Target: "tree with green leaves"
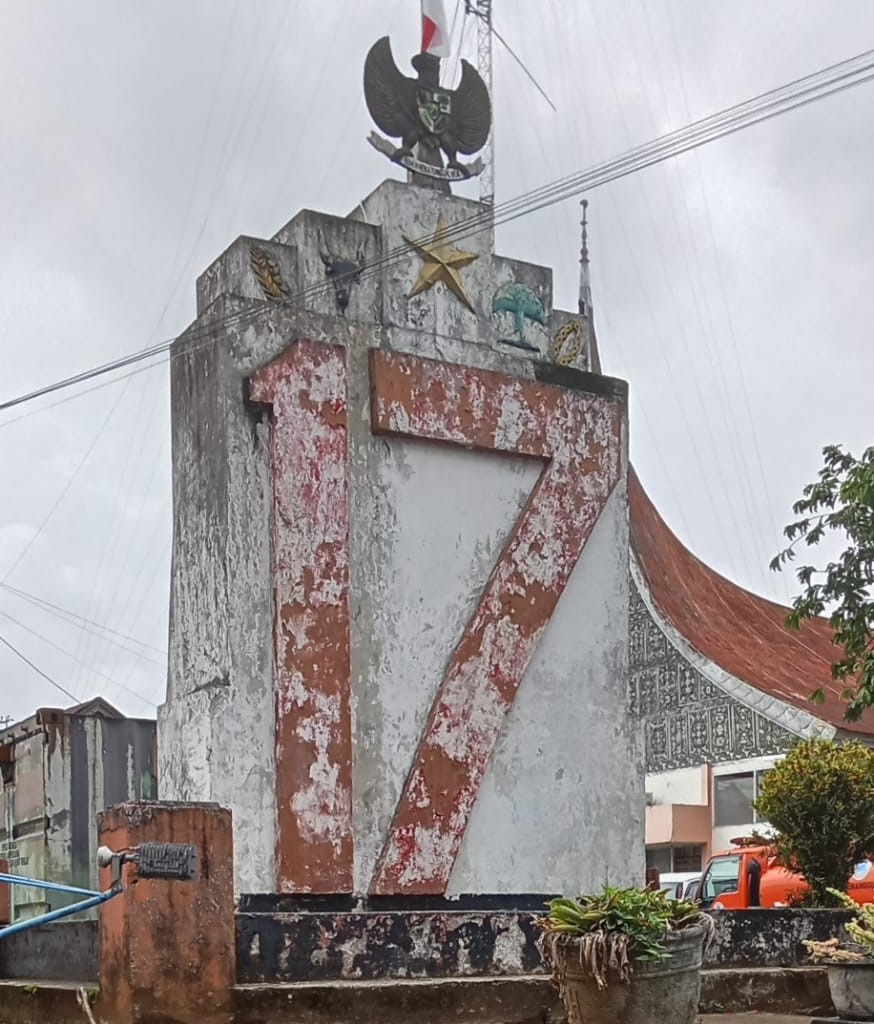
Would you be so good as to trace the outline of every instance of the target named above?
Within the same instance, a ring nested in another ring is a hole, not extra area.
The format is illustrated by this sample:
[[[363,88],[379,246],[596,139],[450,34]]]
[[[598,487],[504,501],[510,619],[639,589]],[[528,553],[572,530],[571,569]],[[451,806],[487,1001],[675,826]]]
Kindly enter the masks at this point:
[[[845,892],[855,865],[874,851],[874,751],[857,742],[838,743],[828,740],[799,741],[776,766],[764,775],[755,808],[758,815],[769,822],[777,833],[775,841],[780,860],[789,867],[801,871],[810,886],[812,905],[835,906],[839,902],[829,889]]]
[[[798,545],[813,548],[829,535],[838,535],[846,545],[840,557],[822,567],[807,564],[797,568],[796,577],[804,589],[794,601],[786,625],[797,630],[805,620],[825,615],[834,633],[834,642],[842,651],[842,656],[832,666],[832,677],[847,683],[841,695],[847,702],[845,717],[850,721],[858,720],[865,709],[874,704],[874,447],[869,447],[858,460],[840,446],[828,446],[823,451],[824,463],[817,480],[804,488],[802,498],[793,507],[794,515],[801,517],[786,527],[784,533],[790,544],[771,561],[771,570],[780,570],[796,557]],[[822,702],[823,694],[821,688],[811,695],[812,700]]]

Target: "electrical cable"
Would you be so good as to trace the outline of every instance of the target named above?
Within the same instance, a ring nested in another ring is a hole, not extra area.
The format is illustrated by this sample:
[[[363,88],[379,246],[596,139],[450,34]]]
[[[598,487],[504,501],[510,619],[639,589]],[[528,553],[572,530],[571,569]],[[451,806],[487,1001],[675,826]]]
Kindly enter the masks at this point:
[[[117,638],[117,642],[122,640],[131,643],[165,657],[167,652],[127,634],[119,632],[96,621],[84,617],[77,613],[9,584],[0,583],[1,588],[18,597],[39,609],[54,615],[62,621],[87,631],[91,631],[90,627],[103,632]],[[142,652],[135,651],[124,645],[119,643],[123,650],[149,661],[153,664],[161,664]]]
[[[675,326],[672,330],[666,326],[663,317],[658,324],[649,306],[652,325],[657,341],[656,349],[680,410],[688,438],[709,503],[710,512],[724,536],[744,537],[747,532],[740,528],[729,498],[729,488],[713,422],[714,417],[705,400],[705,388],[700,377],[694,351],[688,335],[688,319],[682,312],[680,287],[691,280],[691,271],[687,262],[685,275],[679,282],[676,274],[669,273],[670,256],[665,245],[664,231],[660,231],[654,213],[655,204],[648,187],[652,182],[636,179],[643,202],[644,214],[649,223],[663,281],[660,288],[674,314]],[[668,346],[661,338],[663,330],[679,342],[683,353],[682,364],[690,376],[692,387],[685,396],[681,395],[675,373],[667,356]],[[732,545],[727,551],[732,577],[738,578],[738,554],[747,578],[751,577],[752,570],[745,545]],[[611,61],[607,62],[607,72],[619,117],[627,138],[632,136],[619,93]],[[637,248],[628,237],[623,223],[623,232],[631,261],[642,285],[645,275],[638,262]],[[606,52],[607,45],[595,4],[590,1],[589,6],[602,51]],[[634,46],[634,38],[630,28],[626,33],[628,50],[642,87],[643,79]],[[669,195],[667,206],[674,216],[674,225],[680,238],[679,253],[684,260],[686,255],[674,209],[673,197]],[[695,430],[687,410],[694,402],[700,410]],[[716,468],[716,480],[707,471],[708,465]],[[655,123],[647,93],[647,102],[651,123]],[[720,500],[716,498],[715,489],[721,489]],[[700,312],[696,303],[694,307],[701,323]]]
[[[695,151],[694,160],[713,259],[727,329],[741,390],[761,487],[766,499],[767,512],[773,537],[782,539],[782,532],[774,511],[776,506],[771,493],[771,488],[764,464],[758,433],[753,427],[754,421],[749,389],[740,355],[731,306],[728,299],[719,248],[717,244],[709,198],[699,155]],[[668,24],[679,77],[685,115],[689,118],[691,109],[685,75],[683,69],[672,5],[667,3]],[[786,574],[778,574],[786,604],[791,603],[792,595]],[[646,7],[645,2],[641,0],[642,6]]]
[[[748,572],[748,579],[756,578],[764,592],[769,591],[769,575],[767,569],[769,554],[765,537],[767,530],[762,529],[752,476],[749,471],[740,418],[733,414],[728,376],[722,353],[726,346],[718,341],[718,330],[708,291],[704,282],[705,257],[699,244],[699,233],[692,228],[693,217],[682,169],[679,161],[672,164],[687,223],[692,259],[687,256],[686,245],[675,203],[671,197],[670,206],[671,216],[680,241],[679,251],[684,265],[684,279],[688,283],[703,345],[695,346],[705,354],[717,385],[715,389],[726,435],[732,440],[728,446],[739,486],[734,489],[740,497],[749,527],[744,531],[735,531],[735,537],[745,537],[752,550],[755,573]],[[644,25],[666,119],[671,117],[667,93],[658,54],[664,49],[657,44],[646,0],[637,0],[641,16],[636,21]],[[701,191],[704,196],[704,216],[712,236],[713,228],[706,199],[698,152],[691,154],[697,168]],[[685,118],[691,117],[681,63],[675,42],[676,64],[683,89]],[[640,81],[645,81],[633,47],[633,57]],[[732,506],[732,495],[726,490],[724,497],[727,508]],[[715,246],[713,252],[717,273],[722,274]],[[737,355],[737,339],[730,335],[729,340]],[[741,374],[739,380],[740,389],[746,394],[745,382]],[[633,37],[632,19],[628,18],[629,34]],[[725,313],[730,316],[726,300]]]
[[[867,52],[795,81],[666,135],[586,170],[553,182],[448,226],[444,236],[445,240],[459,240],[573,197],[695,148],[874,79],[874,51]],[[93,378],[166,353],[174,343],[215,332],[249,317],[283,306],[293,306],[302,299],[327,292],[333,285],[326,281],[305,288],[281,303],[267,301],[251,303],[249,308],[202,328],[194,327],[182,335],[28,393],[0,403],[2,411]],[[366,265],[361,276],[368,277],[398,263],[414,251],[413,245],[404,244]],[[183,354],[187,355],[201,346],[186,346]]]
[[[120,689],[144,703],[153,707],[157,706],[139,693],[124,686],[111,677],[87,663],[82,663],[80,659],[64,648],[50,640],[42,634],[23,623],[7,612],[0,609],[0,614],[21,629],[40,640],[45,644],[74,661],[84,665],[90,672],[107,680]]]
[[[48,682],[55,688],[78,704],[80,703],[77,697],[53,679],[30,660],[10,642],[0,635],[0,642],[10,650],[21,660],[25,663],[34,671]]]

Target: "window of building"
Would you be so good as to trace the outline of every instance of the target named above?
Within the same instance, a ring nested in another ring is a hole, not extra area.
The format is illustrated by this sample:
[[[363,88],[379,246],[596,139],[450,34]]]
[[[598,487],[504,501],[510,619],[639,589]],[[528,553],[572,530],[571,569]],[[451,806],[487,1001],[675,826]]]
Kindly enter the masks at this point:
[[[702,846],[678,846],[674,847],[666,846],[654,846],[646,848],[646,867],[658,869],[660,873],[685,872],[700,871],[702,866]]]
[[[702,867],[702,846],[678,846],[673,848],[673,861],[672,870],[675,872],[687,872],[700,871]]]
[[[753,809],[753,802],[757,798],[762,779],[770,769],[714,776],[714,823],[715,827],[754,824],[761,821]]]
[[[650,847],[646,849],[646,867],[652,869],[656,869],[661,873],[670,873],[672,870],[672,851],[670,847]]]

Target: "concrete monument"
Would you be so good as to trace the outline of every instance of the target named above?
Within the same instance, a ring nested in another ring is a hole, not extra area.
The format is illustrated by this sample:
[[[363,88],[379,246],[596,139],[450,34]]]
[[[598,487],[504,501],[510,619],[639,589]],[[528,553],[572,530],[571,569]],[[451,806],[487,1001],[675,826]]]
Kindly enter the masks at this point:
[[[418,184],[385,181],[346,218],[304,210],[270,239],[239,238],[197,281],[198,319],[174,346],[172,362],[174,533],[168,694],[158,720],[161,791],[169,800],[217,801],[233,809],[237,892],[350,897],[359,908],[396,898],[443,900],[487,894],[504,898],[643,882],[641,749],[627,700],[628,539],[626,385],[590,372],[581,316],[553,308],[551,270],[495,254],[492,208]]]

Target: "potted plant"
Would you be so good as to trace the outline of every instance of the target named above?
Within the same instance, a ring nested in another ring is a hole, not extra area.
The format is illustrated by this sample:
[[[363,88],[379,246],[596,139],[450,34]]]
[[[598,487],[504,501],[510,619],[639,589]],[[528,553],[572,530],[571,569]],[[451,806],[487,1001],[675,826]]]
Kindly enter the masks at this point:
[[[874,1021],[874,904],[859,905],[839,890],[829,889],[829,894],[841,905],[855,912],[855,918],[846,924],[847,939],[832,938],[826,941],[804,940],[812,962],[826,964],[828,971],[829,989],[838,1017],[847,1020]]]
[[[712,922],[693,902],[671,899],[662,891],[638,888],[623,889],[607,887],[598,895],[583,895],[577,900],[564,898],[550,901],[547,914],[536,922],[542,933],[537,943],[542,958],[558,986],[570,1024],[661,1024],[693,1024],[697,1022],[703,945],[712,930]]]

